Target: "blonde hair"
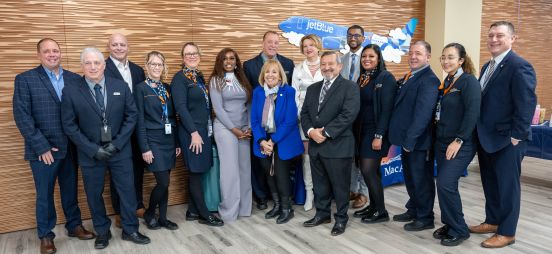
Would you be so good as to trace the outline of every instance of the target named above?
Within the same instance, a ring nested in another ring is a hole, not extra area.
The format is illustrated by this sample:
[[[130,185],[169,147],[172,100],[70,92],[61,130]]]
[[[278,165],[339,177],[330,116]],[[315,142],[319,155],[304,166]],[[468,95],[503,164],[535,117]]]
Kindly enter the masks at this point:
[[[287,84],[287,77],[283,68],[279,61],[272,59],[268,59],[264,64],[261,70],[258,81],[261,86],[265,85],[264,84],[265,73],[268,69],[272,67],[276,67],[278,70],[281,79],[282,85]]]
[[[310,34],[303,37],[302,38],[300,42],[300,51],[303,55],[304,54],[303,49],[303,45],[305,40],[309,39],[313,41],[315,47],[320,51],[322,51],[322,43],[320,37],[314,34]]]
[[[145,64],[148,65],[150,60],[153,58],[151,57],[158,57],[163,63],[163,70],[161,74],[161,80],[159,81],[162,81],[167,78],[168,72],[168,66],[165,62],[165,57],[161,52],[157,51],[152,51],[148,53],[147,52],[145,59]]]

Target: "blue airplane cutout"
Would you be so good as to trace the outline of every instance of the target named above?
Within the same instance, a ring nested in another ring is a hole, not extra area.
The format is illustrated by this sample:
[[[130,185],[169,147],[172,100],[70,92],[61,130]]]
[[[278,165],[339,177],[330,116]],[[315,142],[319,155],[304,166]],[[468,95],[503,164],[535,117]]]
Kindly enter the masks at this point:
[[[347,27],[334,24],[302,16],[292,16],[278,24],[279,28],[284,32],[283,35],[291,43],[300,47],[300,39],[307,34],[315,34],[321,38],[324,49],[338,50],[343,53],[347,53],[349,50],[347,43]],[[418,20],[412,17],[403,28],[397,28],[389,31],[389,36],[383,36],[370,32],[364,32],[365,41],[361,44],[364,46],[368,44],[376,44],[380,46],[382,51],[383,57],[385,61],[401,63],[401,56],[405,55],[409,50],[411,40],[413,36]]]

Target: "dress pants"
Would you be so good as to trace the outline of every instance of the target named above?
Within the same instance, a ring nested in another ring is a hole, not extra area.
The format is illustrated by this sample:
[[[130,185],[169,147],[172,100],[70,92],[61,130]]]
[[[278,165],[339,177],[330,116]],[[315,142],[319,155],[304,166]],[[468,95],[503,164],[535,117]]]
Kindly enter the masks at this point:
[[[497,234],[507,236],[515,236],[520,210],[520,194],[521,196],[520,184],[521,164],[527,148],[527,141],[520,141],[515,147],[511,143],[504,148],[494,153],[487,153],[479,144],[478,149],[478,157],[480,168],[481,178],[486,201],[485,206],[486,218],[484,222],[489,224],[498,225]]]
[[[250,144],[251,150],[250,148],[251,170],[251,183],[253,192],[258,199],[267,199],[269,198],[267,185],[266,181],[266,177],[265,173],[260,164],[259,158],[255,156],[252,149],[253,145],[251,140]]]
[[[95,166],[81,166],[82,175],[88,203],[90,210],[95,231],[99,235],[106,234],[109,230],[111,225],[111,221],[107,216],[103,197],[105,173],[108,168],[111,173],[111,178],[118,193],[120,198],[120,213],[122,221],[122,225],[124,232],[131,234],[138,231],[138,220],[136,216],[136,196],[133,181],[132,159],[129,158],[116,161],[96,161]]]
[[[409,196],[409,200],[406,205],[407,211],[408,214],[415,217],[417,221],[419,221],[425,224],[434,223],[434,215],[433,211],[435,195],[434,172],[433,167],[429,167],[429,153],[425,150],[414,150],[408,153],[402,148],[401,155],[405,184],[407,192]]]
[[[351,173],[351,178],[350,191],[355,193],[359,193],[367,197],[369,196],[368,189],[360,170],[358,166],[353,163],[352,162]]]
[[[30,166],[32,170],[36,192],[36,217],[38,237],[41,239],[45,237],[52,239],[56,236],[52,231],[56,224],[57,219],[54,202],[54,190],[56,177],[59,185],[62,206],[66,221],[65,227],[69,232],[77,226],[82,224],[81,217],[81,212],[78,206],[77,179],[77,170],[74,161],[70,152],[67,152],[66,158],[62,159],[55,159],[51,165],[46,165],[43,161],[34,160],[30,161]]]
[[[145,164],[143,160],[141,151],[138,145],[138,142],[134,133],[131,138],[132,154],[132,159],[133,163],[132,166],[134,173],[134,186],[136,194],[137,207],[135,210],[145,207],[143,203],[143,181]],[[120,214],[120,198],[117,193],[113,180],[111,178],[110,183],[110,191],[112,206],[116,214]]]
[[[462,211],[462,204],[460,194],[458,190],[458,183],[460,178],[463,174],[475,155],[475,148],[473,142],[468,141],[464,142],[454,158],[450,160],[446,160],[446,153],[449,143],[443,143],[438,141],[435,145],[435,152],[437,163],[438,174],[436,183],[439,203],[441,212],[441,222],[449,227],[448,234],[455,237],[464,237],[469,235],[468,227],[464,219],[464,215]]]
[[[229,130],[216,119],[214,122],[214,134],[218,149],[218,155],[221,162],[220,167],[220,187],[221,201],[218,208],[218,211],[224,221],[235,221],[240,216],[250,216],[252,208],[251,168],[250,157],[250,140],[240,140]]]
[[[331,206],[332,194],[335,199],[337,211],[334,215],[336,223],[347,223],[348,219],[347,213],[349,206],[349,193],[351,168],[352,158],[326,158],[319,155],[310,156],[312,179],[313,179],[316,213],[316,217],[325,218],[329,218],[331,214]]]

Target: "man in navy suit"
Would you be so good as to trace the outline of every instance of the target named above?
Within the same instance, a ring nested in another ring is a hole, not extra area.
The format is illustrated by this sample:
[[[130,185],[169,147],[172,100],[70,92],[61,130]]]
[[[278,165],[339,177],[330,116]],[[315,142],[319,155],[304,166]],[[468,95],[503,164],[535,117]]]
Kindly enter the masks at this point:
[[[252,86],[253,90],[260,85],[258,80],[260,72],[265,61],[269,59],[275,59],[280,62],[288,79],[287,81],[290,86],[294,68],[295,67],[293,61],[278,53],[279,45],[279,36],[277,32],[273,31],[268,31],[263,35],[262,52],[257,56],[244,62],[244,71],[249,82]],[[267,208],[267,201],[268,196],[267,191],[266,177],[262,170],[257,157],[252,154],[251,156],[252,172],[252,185],[253,191],[257,198],[257,208],[263,210]]]
[[[498,248],[506,246],[515,242],[515,234],[520,211],[520,182],[521,164],[527,148],[527,140],[531,140],[531,129],[530,124],[536,105],[536,75],[532,65],[511,50],[512,45],[516,39],[514,27],[510,22],[500,21],[492,24],[489,30],[487,46],[492,56],[491,60],[483,66],[480,78],[480,83],[482,87],[482,96],[480,118],[476,126],[478,141],[478,157],[482,183],[486,201],[485,207],[486,215],[485,221],[479,225],[470,227],[471,233],[494,233],[491,237],[480,244],[484,247],[491,248]]]
[[[128,59],[129,46],[127,38],[122,33],[115,33],[110,36],[108,43],[108,47],[110,54],[106,61],[105,76],[114,78],[125,81],[132,92],[135,86],[146,79],[144,71],[141,67]],[[133,133],[131,140],[133,160],[134,180],[137,202],[136,214],[142,218],[145,211],[143,201],[143,178],[145,165],[141,154],[136,137]],[[119,197],[116,193],[115,188],[111,187],[111,193],[112,205],[116,214],[115,221],[116,226],[121,227],[119,213],[120,215],[120,206]],[[109,185],[113,186],[113,181],[111,181]]]
[[[95,243],[95,249],[102,249],[108,246],[111,235],[110,230],[111,220],[107,217],[102,195],[104,187],[104,178],[106,169],[110,170],[112,179],[120,197],[122,224],[123,229],[122,238],[140,244],[148,244],[151,240],[138,232],[138,220],[135,213],[136,207],[136,200],[133,179],[131,146],[129,141],[134,129],[137,119],[137,111],[132,94],[126,83],[120,80],[104,76],[105,63],[101,52],[95,48],[85,48],[81,54],[81,64],[84,74],[84,78],[76,80],[74,85],[65,87],[62,102],[62,119],[64,131],[77,146],[79,164],[82,172],[84,185],[97,237]]]
[[[71,80],[81,78],[76,74],[60,67],[61,53],[60,48],[57,42],[50,38],[44,38],[37,43],[37,56],[42,65],[15,76],[15,88],[13,98],[13,113],[16,124],[24,139],[25,145],[25,152],[24,159],[29,162],[33,175],[36,191],[36,219],[38,236],[41,240],[40,253],[55,253],[56,249],[53,240],[55,235],[52,231],[56,224],[56,213],[54,203],[54,188],[57,177],[60,190],[62,205],[66,220],[65,226],[71,237],[77,237],[83,240],[95,238],[93,233],[89,232],[82,226],[81,213],[78,206],[76,156],[74,147],[63,132],[61,120],[61,104],[62,90],[65,85],[69,85]]]
[[[392,218],[396,221],[406,222],[413,221],[404,225],[404,229],[408,231],[417,231],[434,228],[434,217],[433,210],[435,194],[435,185],[433,177],[433,167],[427,165],[433,165],[433,160],[430,152],[433,148],[432,141],[432,123],[440,82],[429,66],[429,62],[431,55],[431,45],[424,41],[418,41],[411,45],[409,52],[409,60],[410,72],[402,79],[398,81],[399,86],[390,123],[389,139],[392,144],[402,147],[401,156],[406,188],[410,199],[406,204],[407,211]]]

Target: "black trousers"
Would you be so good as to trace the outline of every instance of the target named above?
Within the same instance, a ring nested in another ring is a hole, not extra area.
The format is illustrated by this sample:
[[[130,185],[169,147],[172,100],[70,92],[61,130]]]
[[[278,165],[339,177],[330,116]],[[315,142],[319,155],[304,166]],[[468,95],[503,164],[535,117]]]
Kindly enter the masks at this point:
[[[136,200],[137,206],[136,210],[141,208],[145,208],[143,201],[143,180],[145,164],[142,157],[142,154],[139,148],[137,139],[135,135],[132,135],[131,141],[132,151],[133,171],[134,175],[133,179],[136,196]],[[110,191],[112,206],[116,214],[120,214],[120,198],[115,188],[113,178],[110,181]]]
[[[434,222],[434,215],[433,211],[435,196],[435,187],[434,178],[433,161],[427,150],[414,150],[410,152],[406,152],[403,148],[401,152],[402,165],[406,189],[409,196],[409,200],[406,205],[409,214],[415,217],[419,221],[425,224]]]
[[[327,218],[331,217],[331,204],[332,194],[335,199],[337,211],[334,215],[336,223],[347,223],[348,219],[349,198],[349,194],[352,158],[326,158],[319,155],[312,156],[311,154],[310,160],[312,177],[313,181],[314,198],[316,210],[316,217]]]
[[[166,216],[167,212],[168,202],[168,189],[170,181],[170,169],[165,171],[153,172],[156,180],[156,186],[152,190],[150,196],[149,205],[145,216],[152,219],[154,215],[155,217],[155,213],[157,206],[159,209],[159,221],[164,222],[167,220]]]
[[[272,195],[278,194],[278,196],[281,200],[283,209],[291,209],[290,195],[291,197],[291,185],[290,172],[292,163],[292,159],[288,160],[284,160],[280,159],[278,151],[278,145],[275,145],[273,154],[265,158],[259,158],[259,161],[262,168],[264,170],[267,181],[268,186]],[[274,173],[271,177],[270,172],[273,162],[274,164]]]

